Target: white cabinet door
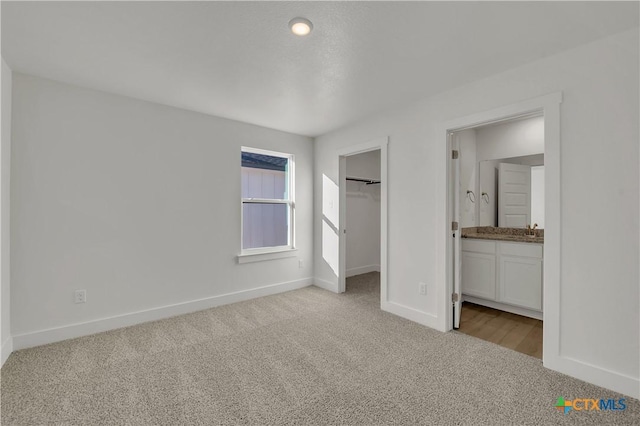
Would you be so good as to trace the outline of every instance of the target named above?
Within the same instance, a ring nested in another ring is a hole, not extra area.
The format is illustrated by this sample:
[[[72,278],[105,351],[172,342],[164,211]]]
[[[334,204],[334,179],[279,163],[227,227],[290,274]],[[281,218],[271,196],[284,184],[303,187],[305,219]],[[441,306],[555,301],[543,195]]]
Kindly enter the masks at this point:
[[[500,302],[507,303],[536,310],[542,310],[542,260],[535,258],[504,255],[499,256],[500,270]]]
[[[462,256],[461,281],[463,294],[492,300],[496,300],[496,256],[492,254],[480,253],[463,251]]]

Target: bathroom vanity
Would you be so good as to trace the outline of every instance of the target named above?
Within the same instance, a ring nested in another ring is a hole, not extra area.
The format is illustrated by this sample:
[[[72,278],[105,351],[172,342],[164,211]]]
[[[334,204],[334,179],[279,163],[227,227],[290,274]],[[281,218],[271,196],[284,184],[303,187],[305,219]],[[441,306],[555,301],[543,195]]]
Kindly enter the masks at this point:
[[[526,235],[526,230],[513,228],[479,227],[477,228],[463,228],[461,250],[461,283],[463,300],[501,310],[542,320],[543,274],[543,231],[536,230],[532,235]]]

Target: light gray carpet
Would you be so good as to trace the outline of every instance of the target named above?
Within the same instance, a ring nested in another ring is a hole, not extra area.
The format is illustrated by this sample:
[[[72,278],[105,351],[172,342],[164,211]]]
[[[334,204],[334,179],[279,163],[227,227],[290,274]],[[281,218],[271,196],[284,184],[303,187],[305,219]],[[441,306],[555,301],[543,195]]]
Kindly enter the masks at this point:
[[[160,321],[13,353],[1,371],[2,425],[75,424],[79,425],[280,424],[454,424],[486,425],[534,424],[640,424],[639,401],[627,398],[628,409],[623,412],[571,412],[565,415],[553,408],[558,397],[617,398],[621,396],[543,368],[539,360],[472,337],[453,332],[443,334],[379,310],[379,274],[373,273],[349,279],[346,294],[338,295],[312,287]]]

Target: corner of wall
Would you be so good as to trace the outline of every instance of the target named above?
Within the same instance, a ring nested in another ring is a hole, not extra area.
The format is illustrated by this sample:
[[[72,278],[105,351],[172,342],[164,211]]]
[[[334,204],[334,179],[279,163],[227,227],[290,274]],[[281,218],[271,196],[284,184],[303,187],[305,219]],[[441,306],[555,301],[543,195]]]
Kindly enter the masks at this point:
[[[12,97],[12,72],[5,60],[1,57],[1,70],[0,74],[1,86],[1,94],[0,113],[1,119],[0,134],[0,264],[0,367],[2,366],[13,350],[13,341],[10,330],[10,250],[10,177],[11,155],[11,119]]]
[[[0,348],[0,368],[4,365],[6,361],[13,351],[13,340],[11,336],[9,336],[5,341],[1,343]]]

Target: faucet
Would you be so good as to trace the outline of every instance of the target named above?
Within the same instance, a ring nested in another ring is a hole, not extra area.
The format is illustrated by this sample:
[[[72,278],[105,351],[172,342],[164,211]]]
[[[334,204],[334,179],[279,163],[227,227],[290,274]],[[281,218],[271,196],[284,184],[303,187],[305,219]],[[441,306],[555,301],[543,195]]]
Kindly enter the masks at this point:
[[[533,226],[529,225],[527,225],[526,235],[531,236],[535,236],[535,230],[538,225],[537,223],[533,223],[535,224]]]

